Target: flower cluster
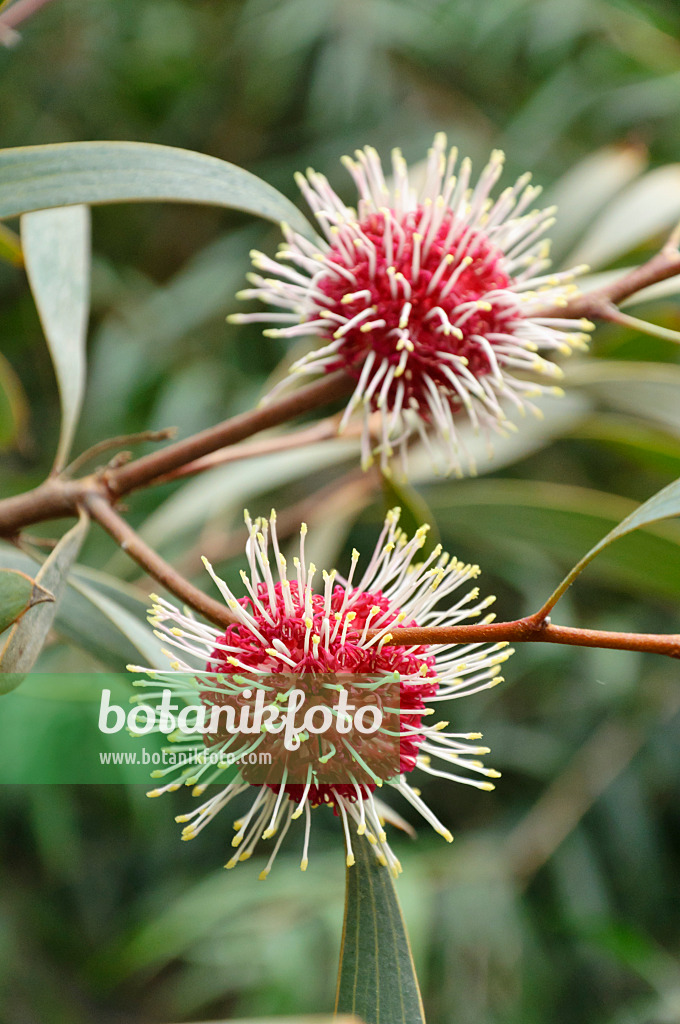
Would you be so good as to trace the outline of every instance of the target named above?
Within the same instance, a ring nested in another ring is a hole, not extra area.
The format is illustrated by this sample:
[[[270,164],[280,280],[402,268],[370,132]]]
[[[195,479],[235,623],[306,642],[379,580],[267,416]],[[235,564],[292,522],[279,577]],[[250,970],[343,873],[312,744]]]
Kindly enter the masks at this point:
[[[399,509],[388,512],[378,543],[363,572],[359,571],[360,554],[354,550],[346,579],[334,571],[319,574],[305,556],[306,525],[301,525],[299,547],[291,568],[279,547],[275,515],[253,521],[246,512],[248,572],[241,573],[245,594],[239,597],[205,564],[234,618],[223,632],[199,622],[164,599],[155,598],[151,620],[157,635],[176,650],[169,671],[137,668],[184,699],[217,705],[228,699],[242,707],[255,699],[258,688],[267,690],[273,701],[284,702],[296,678],[313,678],[335,695],[346,688],[355,702],[364,698],[399,705],[377,739],[397,744],[397,761],[391,774],[381,776],[360,754],[341,729],[319,738],[318,763],[309,763],[304,781],[288,782],[285,768],[277,781],[255,784],[248,766],[193,811],[177,819],[185,823],[183,838],[192,839],[234,798],[252,787],[257,792],[246,814],[237,822],[229,868],[250,857],[259,840],[278,836],[262,877],[266,877],[292,821],[305,815],[301,868],[307,868],[312,808],[328,805],[342,822],[348,865],[353,863],[352,832],[367,836],[380,862],[398,872],[399,865],[385,838],[384,821],[404,826],[404,821],[375,795],[381,787],[395,789],[449,842],[452,836],[406,779],[417,766],[430,774],[490,790],[497,774],[477,759],[489,749],[477,745],[480,735],[449,732],[445,721],[427,723],[439,702],[477,692],[501,681],[500,666],[512,652],[505,644],[402,646],[389,643],[399,625],[455,624],[484,613],[494,598],[480,599],[477,586],[453,600],[454,591],[478,576],[479,568],[446,556],[438,545],[419,563],[416,558],[426,543],[426,526],[409,539],[399,525]],[[156,771],[155,776],[169,775],[170,780],[148,794],[153,797],[187,783],[198,796],[219,779],[223,768],[206,758],[204,766]],[[210,741],[215,749],[244,756],[275,742],[265,729],[256,736],[220,735]],[[180,737],[184,751],[205,752],[207,740],[201,735]],[[336,763],[335,782],[324,782],[320,764]],[[279,739],[279,766],[287,755]]]
[[[320,375],[344,369],[357,381],[340,426],[342,430],[357,407],[363,407],[362,460],[367,467],[379,451],[383,471],[396,450],[405,462],[408,438],[419,433],[436,466],[439,461],[432,439],[444,453],[443,470],[460,473],[467,460],[456,416],[462,410],[477,431],[503,433],[515,428],[506,411],[508,407],[541,413],[530,399],[543,393],[562,393],[556,386],[536,383],[536,376],[560,378],[560,367],[540,353],[565,355],[588,340],[589,321],[554,315],[576,290],[572,278],[584,268],[547,276],[549,244],[542,236],[552,223],[553,209],[530,209],[541,189],[530,186],[528,173],[493,200],[490,195],[501,174],[504,156],[496,150],[473,188],[470,160],[462,160],[456,176],[457,151],[446,152],[446,136],[438,134],[430,151],[422,188],[414,189],[401,151],[392,151],[392,184],[386,181],[378,154],[369,146],[344,161],[359,191],[357,210],[345,205],[322,174],[310,170],[296,179],[324,235],[312,241],[283,224],[285,240],[274,260],[255,250],[251,255],[257,272],[249,276],[254,287],[239,292],[239,298],[255,298],[278,310],[232,315],[232,321],[282,324],[264,331],[270,337],[322,339],[323,344],[296,361],[284,385],[305,375]],[[371,421],[376,411],[379,428]]]

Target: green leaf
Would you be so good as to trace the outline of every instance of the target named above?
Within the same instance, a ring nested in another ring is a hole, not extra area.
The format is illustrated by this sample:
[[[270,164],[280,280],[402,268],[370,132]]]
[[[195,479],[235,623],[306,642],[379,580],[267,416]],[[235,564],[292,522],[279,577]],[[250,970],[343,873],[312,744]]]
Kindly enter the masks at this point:
[[[42,602],[54,602],[54,596],[38,584],[34,579],[22,572],[10,569],[0,569],[0,633],[13,623],[19,620],[28,609]]]
[[[407,934],[391,875],[388,869],[380,865],[367,841],[363,838],[354,844],[356,864],[347,870],[346,904],[336,1003],[336,1011],[358,1014],[367,1024],[417,1024],[424,1021],[424,1013]]]
[[[234,1020],[233,1018],[228,1021],[216,1021],[204,1022],[204,1024],[364,1024],[356,1016],[337,1015],[333,1015],[284,1017],[251,1018]]]
[[[88,652],[113,671],[121,671],[124,666],[139,659],[140,655],[148,660],[150,664],[165,664],[167,660],[161,653],[161,646],[146,623],[147,596],[143,592],[104,573],[81,565],[75,565],[70,574],[67,587],[59,602],[52,628],[61,637]],[[0,542],[0,567],[15,569],[33,576],[41,564],[15,547]]]
[[[36,210],[87,203],[91,205],[117,202],[170,201],[215,205],[243,211],[276,222],[286,221],[294,228],[308,235],[312,233],[312,227],[292,203],[271,186],[245,170],[211,156],[177,148],[137,142],[76,142],[0,150],[0,219]]]
[[[515,479],[505,480],[457,482],[427,489],[425,494],[431,507],[439,514],[439,524],[446,547],[455,553],[458,543],[473,545],[483,566],[492,567],[492,555],[483,555],[484,549],[504,550],[522,540],[554,557],[557,565],[568,565],[635,509],[634,503],[620,496],[577,486]],[[632,594],[680,600],[680,529],[678,523],[659,523],[629,537],[625,544],[604,552],[595,567],[598,578]],[[497,565],[500,572],[504,563],[502,559]]]
[[[593,359],[565,366],[565,386],[571,389],[577,387],[588,395],[596,397],[605,406],[660,423],[672,429],[673,433],[680,431],[680,366],[671,364]]]
[[[558,249],[560,254],[576,240],[609,201],[645,169],[647,160],[644,148],[638,145],[624,144],[603,147],[588,155],[565,173],[550,190],[545,199],[545,206],[557,205],[556,225],[550,231],[553,250]]]
[[[664,488],[626,517],[587,553],[574,567],[551,596],[546,605],[547,608],[552,608],[587,565],[603,550],[615,540],[642,527],[680,515],[680,478]]]
[[[666,478],[680,475],[680,438],[656,426],[651,426],[633,418],[613,413],[595,414],[575,429],[571,434],[572,438],[604,444],[640,466],[646,471],[652,471],[663,474]]]
[[[72,587],[96,607],[125,636],[136,649],[149,663],[150,667],[164,666],[168,661],[167,657],[162,654],[160,642],[155,637],[151,628],[143,618],[139,618],[117,603],[84,582],[80,579],[72,577],[70,581]]]
[[[89,316],[90,238],[90,215],[87,206],[73,206],[24,214],[21,220],[21,232],[26,270],[52,359],[59,388],[62,416],[59,442],[54,465],[55,470],[62,469],[69,455],[84,395],[86,367],[86,341]]]
[[[586,263],[593,268],[604,266],[632,251],[636,247],[663,232],[669,232],[680,217],[680,164],[670,164],[647,173],[632,184],[594,219],[586,236],[568,258],[570,264]]]
[[[302,880],[298,857],[281,859],[265,884],[249,885],[247,879],[234,885],[234,876],[223,869],[208,875],[196,875],[193,882],[174,887],[155,915],[136,914],[137,923],[122,943],[95,952],[97,974],[116,982],[177,965],[179,985],[184,985],[194,973],[194,965],[200,965],[204,983],[196,997],[196,1012],[187,1011],[185,1018],[198,1016],[198,1007],[206,1006],[206,991],[211,982],[203,971],[211,972],[216,964],[225,965],[220,977],[221,991],[238,989],[246,973],[249,985],[276,985],[289,977],[290,964],[280,954],[282,941],[301,956],[300,962],[306,963],[317,948],[319,931],[312,922],[336,923],[342,902],[343,886],[335,851],[319,849],[315,854]],[[272,943],[265,948],[257,937],[262,921]],[[304,999],[298,998],[295,1005],[315,1009],[306,992]],[[290,926],[293,921],[304,921],[304,938]]]
[[[89,519],[85,513],[81,513],[78,523],[64,535],[41,567],[36,577],[36,581],[54,594],[54,602],[42,604],[26,613],[21,620],[15,623],[0,654],[0,671],[14,674],[10,688],[6,682],[4,693],[20,684],[23,674],[29,671],[39,655],[52,624],[58,603],[65,589],[69,573],[76,558],[88,529]]]
[[[256,502],[262,494],[275,488],[303,478],[310,479],[327,468],[349,459],[357,459],[358,442],[339,438],[280,453],[276,453],[248,459],[207,471],[183,485],[148,517],[140,531],[141,536],[157,547],[164,545],[185,533],[196,533],[207,520],[214,519],[226,524],[230,516],[241,515],[245,505]]]

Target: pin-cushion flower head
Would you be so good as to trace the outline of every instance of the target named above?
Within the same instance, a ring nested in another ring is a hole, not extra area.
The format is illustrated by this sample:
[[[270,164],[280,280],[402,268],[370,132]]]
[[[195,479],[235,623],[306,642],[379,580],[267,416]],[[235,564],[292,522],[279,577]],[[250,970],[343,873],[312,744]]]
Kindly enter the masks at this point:
[[[486,436],[515,428],[507,413],[513,408],[541,413],[530,399],[543,393],[562,393],[554,384],[538,383],[541,377],[554,381],[562,372],[550,357],[585,345],[592,323],[553,315],[576,290],[572,279],[581,269],[547,276],[549,243],[542,237],[552,223],[553,209],[531,209],[541,189],[530,186],[528,173],[494,199],[490,196],[501,174],[504,156],[496,150],[473,187],[469,159],[457,163],[457,150],[446,151],[446,136],[438,134],[430,151],[423,183],[415,190],[400,150],[393,150],[391,184],[387,183],[377,151],[369,147],[344,160],[358,191],[357,209],[345,205],[323,175],[310,170],[296,179],[324,235],[313,241],[283,225],[285,239],[275,260],[255,250],[251,255],[257,272],[248,277],[254,286],[239,293],[239,297],[258,300],[275,309],[232,316],[233,321],[277,324],[263,333],[292,340],[309,337],[322,343],[294,363],[286,383],[343,369],[357,381],[342,420],[343,428],[356,410],[363,409],[362,457],[366,466],[379,451],[383,470],[396,450],[405,458],[407,440],[418,432],[440,469],[459,472],[468,460],[460,434],[461,414]]]
[[[342,824],[347,862],[353,864],[352,834],[367,835],[379,861],[398,872],[398,862],[386,841],[384,821],[405,824],[376,794],[394,791],[450,842],[451,835],[409,781],[416,767],[435,776],[490,790],[498,773],[481,764],[480,733],[455,733],[436,714],[444,701],[474,693],[500,682],[500,665],[512,652],[506,643],[404,646],[389,643],[400,625],[456,624],[485,613],[494,598],[480,599],[477,587],[455,593],[479,575],[479,567],[446,556],[438,545],[422,559],[427,527],[420,528],[410,540],[399,526],[399,509],[388,513],[378,543],[365,565],[354,550],[345,579],[335,571],[319,573],[305,557],[306,526],[301,526],[299,546],[291,567],[280,550],[275,517],[252,521],[246,512],[248,572],[242,571],[243,592],[240,597],[205,564],[234,618],[224,631],[200,623],[167,601],[156,597],[151,619],[157,634],[172,649],[170,670],[144,670],[154,681],[138,681],[137,685],[171,687],[174,697],[213,711],[230,704],[243,724],[259,703],[285,709],[299,686],[317,703],[328,706],[326,729],[302,732],[295,752],[284,746],[283,734],[263,727],[171,737],[190,763],[187,767],[161,769],[153,774],[166,780],[148,795],[157,796],[186,783],[201,797],[212,783],[220,784],[194,811],[180,815],[185,840],[194,838],[232,799],[248,791],[254,795],[249,808],[236,824],[228,868],[249,857],[259,840],[275,838],[270,859],[260,876],[265,878],[292,822],[304,815],[301,866],[306,869],[314,808],[329,807]],[[340,702],[346,707],[381,709],[380,726],[368,735],[343,727]],[[214,755],[227,753],[239,769],[225,786],[224,765],[216,765]]]

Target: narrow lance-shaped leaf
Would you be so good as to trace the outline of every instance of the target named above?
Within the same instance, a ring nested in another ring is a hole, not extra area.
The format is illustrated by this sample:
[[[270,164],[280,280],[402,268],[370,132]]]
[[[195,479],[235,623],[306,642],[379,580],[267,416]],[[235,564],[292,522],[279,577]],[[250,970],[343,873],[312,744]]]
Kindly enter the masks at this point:
[[[597,555],[614,541],[639,528],[680,514],[680,478],[664,488],[624,519],[600,541],[576,564],[544,605],[542,611],[549,612],[583,570]]]
[[[573,564],[605,534],[637,509],[635,503],[618,495],[572,485],[540,482],[528,479],[469,481],[464,487],[455,484],[441,484],[424,492],[432,511],[443,513],[439,518],[446,545],[454,547],[473,538],[476,543],[505,553],[498,563],[499,572],[514,586],[517,582],[517,564],[524,565],[524,557],[516,551],[515,541],[525,543],[567,565]],[[625,545],[610,547],[598,558],[595,568],[598,578],[630,594],[680,599],[680,522],[654,523],[631,536]],[[654,574],[648,570],[651,564],[655,566]]]
[[[131,662],[138,662],[140,654],[148,664],[155,664],[161,656],[161,645],[147,625],[145,612],[149,599],[144,593],[102,572],[76,564],[70,573],[67,587],[59,602],[52,628],[55,633],[81,649],[90,653],[106,667],[116,671]],[[15,547],[0,541],[0,567],[13,569],[34,576],[41,563]],[[7,637],[1,637],[0,647]]]
[[[64,535],[41,567],[35,580],[54,595],[54,602],[42,604],[29,610],[12,628],[0,653],[0,685],[0,694],[8,692],[19,685],[25,673],[33,666],[41,650],[53,622],[58,602],[65,589],[69,573],[78,555],[89,525],[89,518],[82,511],[78,523]]]
[[[356,1016],[334,1015],[330,1015],[310,1016],[306,1015],[303,1017],[298,1016],[292,1017],[281,1017],[253,1018],[234,1020],[233,1018],[228,1021],[216,1021],[204,1022],[204,1024],[364,1024]]]
[[[593,220],[622,189],[641,174],[647,163],[647,153],[641,145],[625,143],[603,147],[589,154],[565,173],[551,189],[546,198],[546,205],[558,207],[559,216],[555,225],[551,230],[552,255],[559,260],[568,247],[589,227]],[[564,265],[572,265],[568,258]]]
[[[363,838],[354,843],[355,865],[347,869],[346,905],[335,1011],[355,1014],[368,1024],[424,1024],[424,1013],[406,929],[390,872],[379,864],[368,842]]]
[[[86,364],[86,340],[89,310],[90,244],[90,217],[88,208],[83,205],[28,213],[21,218],[21,229],[25,266],[57,377],[62,413],[60,436],[54,467],[56,471],[62,469],[68,457],[81,409],[85,386]]]
[[[89,601],[120,631],[150,664],[158,663],[162,656],[162,645],[156,638],[144,619],[139,619],[126,609],[92,587],[86,584],[82,579],[72,578],[70,582],[72,587],[85,597]]]
[[[28,609],[40,603],[54,601],[54,596],[28,575],[18,570],[6,569],[0,569],[0,633],[13,623],[19,620]]]
[[[606,207],[600,215],[592,220],[589,232],[568,258],[570,264],[586,263],[593,268],[602,267],[632,250],[640,244],[660,233],[668,231],[676,224],[680,215],[680,164],[670,164],[651,171],[632,183]]]
[[[300,232],[311,235],[313,228],[292,203],[271,186],[251,173],[220,159],[191,151],[152,144],[132,142],[77,142],[0,150],[0,219],[42,209],[86,203],[90,205],[129,201],[173,201],[214,205],[235,209],[277,222],[285,221]]]

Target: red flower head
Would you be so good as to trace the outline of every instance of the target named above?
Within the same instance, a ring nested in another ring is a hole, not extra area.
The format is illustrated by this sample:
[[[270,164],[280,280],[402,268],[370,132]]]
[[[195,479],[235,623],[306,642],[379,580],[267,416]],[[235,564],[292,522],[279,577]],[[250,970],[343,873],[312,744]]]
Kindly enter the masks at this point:
[[[348,864],[353,863],[351,830],[368,836],[380,861],[398,871],[398,862],[387,843],[381,820],[404,824],[375,794],[380,787],[396,789],[447,840],[452,836],[406,780],[415,768],[486,790],[494,787],[487,779],[498,775],[476,759],[489,750],[476,744],[481,735],[448,733],[446,722],[428,723],[437,702],[466,695],[499,683],[500,664],[512,653],[504,643],[403,647],[386,643],[398,625],[455,624],[484,612],[494,598],[480,599],[476,586],[452,603],[450,595],[480,572],[478,567],[449,558],[438,545],[420,564],[414,560],[425,543],[425,526],[409,540],[399,526],[399,509],[389,512],[378,543],[362,574],[359,570],[359,553],[354,550],[347,578],[323,571],[320,582],[315,566],[306,562],[304,549],[306,526],[301,527],[299,552],[291,570],[277,543],[276,516],[252,522],[246,512],[248,573],[241,573],[246,594],[240,598],[206,565],[235,619],[224,632],[197,622],[158,597],[151,620],[161,638],[181,653],[169,672],[144,670],[190,703],[212,710],[226,707],[251,713],[259,701],[284,709],[297,686],[327,706],[328,729],[312,736],[300,729],[293,761],[280,733],[262,729],[181,736],[183,751],[194,754],[188,767],[155,772],[156,777],[170,774],[172,780],[148,795],[155,796],[188,783],[200,795],[224,770],[205,754],[230,751],[239,768],[236,778],[187,815],[183,838],[191,839],[234,797],[252,787],[257,792],[249,810],[237,824],[229,867],[250,856],[258,840],[278,836],[264,878],[293,820],[305,814],[302,868],[307,866],[312,807],[329,805],[343,823]],[[379,728],[369,736],[346,732],[336,702],[341,697],[349,707],[377,706],[384,713]],[[272,754],[276,774],[251,766],[258,751]]]
[[[566,354],[586,341],[589,321],[542,316],[549,307],[566,305],[576,271],[542,276],[548,265],[549,243],[541,238],[552,223],[553,210],[529,210],[540,191],[524,175],[494,201],[489,196],[501,173],[504,155],[496,150],[473,188],[470,161],[464,158],[455,177],[456,150],[446,154],[446,137],[438,134],[430,151],[424,181],[418,192],[411,185],[405,161],[398,150],[392,151],[392,182],[388,187],[377,151],[367,147],[345,161],[360,194],[356,210],[345,205],[322,175],[311,170],[296,179],[325,236],[313,242],[283,225],[285,241],[275,261],[255,250],[251,255],[258,273],[249,275],[254,287],[239,294],[284,311],[232,315],[231,321],[285,324],[265,331],[268,336],[295,339],[311,335],[324,343],[293,364],[289,380],[346,369],[357,381],[342,422],[343,428],[356,408],[364,407],[363,464],[369,465],[377,450],[384,470],[395,448],[405,457],[407,438],[418,431],[437,462],[431,443],[433,435],[444,452],[444,469],[462,471],[457,416],[463,410],[476,429],[488,434],[514,428],[505,408],[529,409],[540,414],[530,397],[561,390],[535,381],[536,375],[557,379],[562,370],[539,352]],[[380,414],[380,436],[374,449],[368,417],[377,410]]]

